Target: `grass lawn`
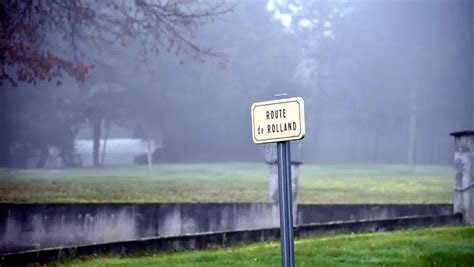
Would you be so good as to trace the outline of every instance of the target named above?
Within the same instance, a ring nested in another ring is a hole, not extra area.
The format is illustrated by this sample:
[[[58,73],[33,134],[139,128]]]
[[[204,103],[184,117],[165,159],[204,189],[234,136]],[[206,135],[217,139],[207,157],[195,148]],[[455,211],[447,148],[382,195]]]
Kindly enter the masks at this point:
[[[265,164],[249,163],[216,163],[214,164],[167,164],[155,165],[151,174],[145,166],[90,168],[55,170],[12,170],[0,169],[0,202],[6,203],[59,202],[131,202],[135,203],[146,202],[268,202],[268,168]],[[300,175],[300,190],[299,201],[303,203],[447,203],[452,201],[452,193],[454,169],[449,166],[369,165],[302,165]]]
[[[384,233],[359,234],[326,236],[299,239],[295,241],[295,260],[297,266],[437,266],[467,266],[472,267],[474,263],[474,227],[454,227],[450,228],[430,228]],[[280,242],[270,242],[230,248],[165,254],[161,253],[132,257],[99,256],[88,259],[68,261],[61,263],[67,266],[175,266],[280,266]]]

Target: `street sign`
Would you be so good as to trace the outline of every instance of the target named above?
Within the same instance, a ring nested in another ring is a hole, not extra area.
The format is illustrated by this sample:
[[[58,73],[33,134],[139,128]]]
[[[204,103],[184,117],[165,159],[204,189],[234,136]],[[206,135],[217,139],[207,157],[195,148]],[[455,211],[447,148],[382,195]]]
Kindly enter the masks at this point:
[[[253,142],[257,144],[296,140],[303,139],[305,134],[304,105],[304,100],[300,97],[293,98],[290,98],[254,103],[251,108],[252,122],[252,130]]]
[[[282,99],[255,103],[251,106],[252,124],[252,130],[253,142],[257,144],[277,142],[277,148],[278,173],[279,195],[280,223],[281,255],[282,267],[294,267],[294,240],[292,210],[292,196],[291,165],[290,167],[291,157],[290,140],[298,140],[304,138],[305,132],[304,107],[304,103],[303,99],[299,97],[293,98],[286,98],[286,94],[280,94],[275,96]]]

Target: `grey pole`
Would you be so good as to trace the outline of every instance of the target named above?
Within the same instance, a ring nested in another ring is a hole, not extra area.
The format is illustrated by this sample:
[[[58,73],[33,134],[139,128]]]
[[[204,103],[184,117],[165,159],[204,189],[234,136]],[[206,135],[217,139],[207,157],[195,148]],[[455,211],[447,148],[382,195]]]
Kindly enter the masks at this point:
[[[293,230],[292,207],[292,194],[291,173],[291,169],[290,162],[291,164],[290,141],[285,141],[283,142],[277,142],[278,171],[279,189],[280,226],[281,247],[282,261],[282,266],[287,267],[294,267],[294,237]],[[285,98],[287,94],[276,95],[277,98]]]

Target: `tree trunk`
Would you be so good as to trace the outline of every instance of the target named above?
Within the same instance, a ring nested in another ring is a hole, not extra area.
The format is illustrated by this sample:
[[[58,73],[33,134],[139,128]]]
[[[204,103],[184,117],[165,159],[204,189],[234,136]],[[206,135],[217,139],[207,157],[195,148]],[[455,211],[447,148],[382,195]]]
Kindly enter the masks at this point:
[[[106,150],[107,142],[110,130],[110,123],[106,123],[104,119],[103,121],[105,131],[104,140],[104,141],[102,149],[101,159],[100,164],[103,165],[104,165],[105,159]]]
[[[357,144],[357,131],[354,131],[352,134],[353,138],[352,151],[353,149],[352,153],[353,157],[352,163],[356,164],[360,162],[358,162],[357,146],[358,142]]]
[[[326,68],[324,60],[320,59],[318,63],[316,75],[314,83],[314,87],[311,88],[309,97],[314,106],[313,113],[313,120],[308,122],[307,127],[311,128],[307,131],[309,132],[312,130],[315,132],[324,127],[326,117],[322,115],[325,112],[323,111],[324,107],[322,101],[321,102],[322,97],[321,96],[324,89],[324,82],[325,68]],[[324,142],[324,137],[321,133],[313,136],[314,141],[311,141],[313,147],[316,147],[313,154],[313,160],[316,162],[321,162],[327,159],[320,149]]]
[[[47,160],[48,158],[49,153],[48,146],[44,146],[43,148],[42,146],[40,153],[38,162],[37,167],[38,168],[44,168]]]
[[[7,116],[8,112],[7,103],[8,103],[7,99],[7,88],[0,88],[0,145],[0,167],[6,167],[4,168],[10,167],[10,136],[9,129],[7,123]]]
[[[429,164],[434,164],[433,156],[434,152],[434,140],[433,134],[434,136],[434,130],[433,123],[431,120],[430,124],[429,133],[430,131],[429,138],[430,136],[429,143]]]
[[[417,102],[416,89],[412,89],[410,93],[410,104],[409,133],[408,154],[408,163],[410,164],[414,164],[415,162],[416,150],[416,145],[417,123]]]
[[[147,156],[147,160],[149,172],[151,172],[153,164],[152,159],[153,152],[155,149],[155,144],[151,134],[150,133],[149,129],[147,129],[147,125],[143,118],[140,122],[141,130],[142,128],[143,134],[142,141],[145,142],[147,151],[146,150]]]
[[[375,133],[374,144],[373,161],[373,162],[375,165],[378,161],[378,157],[379,141],[379,133],[378,129]]]
[[[153,140],[149,139],[147,141],[146,139],[147,147],[147,154],[148,168],[150,172],[152,172],[152,168],[153,164],[152,160],[152,156],[154,148]]]
[[[471,109],[470,108],[471,120],[471,128],[474,129],[474,66],[472,68],[471,85],[470,91],[471,95],[470,105]],[[472,57],[472,62],[474,62],[474,54]],[[473,6],[473,16],[474,14],[474,4]],[[474,17],[472,20],[474,24]],[[472,64],[474,65],[474,63]],[[474,39],[474,36],[473,37]]]
[[[93,165],[94,167],[98,167],[100,165],[99,158],[100,141],[101,135],[101,123],[102,119],[100,118],[95,118],[93,122]]]

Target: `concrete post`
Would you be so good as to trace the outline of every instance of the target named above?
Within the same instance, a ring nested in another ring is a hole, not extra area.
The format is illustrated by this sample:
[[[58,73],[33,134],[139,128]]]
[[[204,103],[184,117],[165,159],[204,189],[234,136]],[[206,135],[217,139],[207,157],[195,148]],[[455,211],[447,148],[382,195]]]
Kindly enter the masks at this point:
[[[466,224],[474,225],[474,131],[468,130],[466,131],[456,132],[449,134],[455,138],[455,151],[454,162],[456,171],[454,185],[454,192],[453,207],[454,213],[461,213],[463,216],[463,222]]]
[[[277,211],[279,201],[278,188],[278,167],[276,159],[275,161],[266,162],[269,166],[269,198],[271,202],[275,204],[275,213],[279,211]],[[298,161],[291,161],[292,190],[293,216],[294,226],[298,222],[297,217],[297,202],[299,190],[299,166],[303,163]],[[279,217],[277,213],[274,218]],[[277,220],[276,225],[279,225]]]

